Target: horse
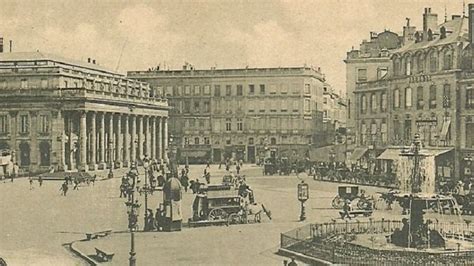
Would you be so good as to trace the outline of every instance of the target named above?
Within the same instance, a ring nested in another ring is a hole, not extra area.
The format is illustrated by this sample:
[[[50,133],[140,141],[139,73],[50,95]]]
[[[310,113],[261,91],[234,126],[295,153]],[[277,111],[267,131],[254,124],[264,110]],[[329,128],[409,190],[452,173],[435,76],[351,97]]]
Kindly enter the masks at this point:
[[[260,223],[261,221],[261,214],[262,212],[266,214],[267,217],[271,220],[272,220],[271,213],[272,212],[263,205],[264,204],[257,203],[249,204],[251,203],[246,203],[244,209],[245,209],[247,213],[247,217],[251,216],[252,214],[254,217],[254,222]]]

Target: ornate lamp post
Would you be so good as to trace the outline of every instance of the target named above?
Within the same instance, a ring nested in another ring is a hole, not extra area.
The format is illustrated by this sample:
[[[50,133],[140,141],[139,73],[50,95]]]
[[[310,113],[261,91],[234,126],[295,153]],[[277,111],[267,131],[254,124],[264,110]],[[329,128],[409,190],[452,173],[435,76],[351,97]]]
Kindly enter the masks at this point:
[[[145,198],[144,215],[144,232],[147,227],[148,229],[147,222],[147,215],[148,207],[147,209],[148,203],[148,194],[150,191],[150,189],[148,185],[148,174],[149,160],[147,155],[145,155],[145,157],[143,160],[143,164],[145,175],[144,177],[145,181],[143,189],[145,194]]]
[[[140,206],[137,201],[135,201],[134,195],[136,183],[136,179],[138,176],[138,172],[134,163],[133,162],[131,168],[128,174],[127,174],[129,178],[132,178],[132,185],[131,196],[125,204],[127,206],[128,222],[128,226],[130,231],[131,237],[131,244],[129,262],[129,266],[135,266],[136,264],[135,242],[134,239],[134,230],[136,230],[138,218],[138,210]]]
[[[301,208],[300,221],[304,221],[306,218],[305,210],[305,206],[304,204],[307,199],[308,201],[309,195],[309,186],[303,181],[300,182],[297,187],[298,195],[298,199],[301,203]]]
[[[465,163],[466,162],[464,170],[464,177],[467,178],[472,179],[473,175],[472,171],[472,165],[473,159],[472,154],[467,154],[467,155],[464,159]]]

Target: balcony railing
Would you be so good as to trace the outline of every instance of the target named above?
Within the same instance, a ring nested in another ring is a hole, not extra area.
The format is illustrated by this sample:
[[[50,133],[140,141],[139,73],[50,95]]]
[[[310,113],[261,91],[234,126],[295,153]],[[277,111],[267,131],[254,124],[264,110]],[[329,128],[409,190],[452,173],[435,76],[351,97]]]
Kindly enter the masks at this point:
[[[84,87],[77,87],[73,88],[49,88],[45,89],[41,88],[19,89],[1,90],[0,97],[24,96],[39,97],[51,97],[74,98],[89,98],[93,99],[114,100],[123,100],[136,103],[145,103],[163,105],[167,105],[167,100],[164,98],[158,98],[146,96],[120,93],[111,91],[104,91],[88,89]]]

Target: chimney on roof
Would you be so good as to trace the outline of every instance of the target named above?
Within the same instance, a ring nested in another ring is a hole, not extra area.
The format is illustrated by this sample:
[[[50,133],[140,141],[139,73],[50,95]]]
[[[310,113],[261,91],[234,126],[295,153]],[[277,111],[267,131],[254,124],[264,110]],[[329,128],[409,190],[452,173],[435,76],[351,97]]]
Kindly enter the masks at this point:
[[[370,39],[372,40],[377,39],[377,33],[375,32],[370,32]]]
[[[413,40],[414,35],[416,31],[416,27],[412,26],[410,26],[410,18],[406,18],[407,24],[406,22],[406,26],[403,27],[403,44],[406,44],[408,41]]]
[[[87,61],[87,63],[91,63],[91,58],[88,58]]]
[[[4,42],[2,41],[4,41],[3,37],[0,37],[0,53],[3,53],[4,46]]]
[[[434,13],[431,13],[431,8],[425,8],[425,11],[423,15],[423,40],[428,40],[428,32],[431,28],[432,33],[437,27],[438,25],[438,15]]]
[[[472,46],[474,43],[474,8],[474,4],[470,3],[468,6],[468,17],[469,29],[468,27],[469,33],[469,41]]]

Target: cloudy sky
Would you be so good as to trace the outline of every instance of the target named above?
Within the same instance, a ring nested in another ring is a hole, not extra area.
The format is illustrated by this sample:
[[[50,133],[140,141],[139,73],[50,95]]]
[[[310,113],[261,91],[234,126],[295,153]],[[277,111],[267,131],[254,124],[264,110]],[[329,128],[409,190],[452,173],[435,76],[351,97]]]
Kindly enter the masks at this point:
[[[97,59],[99,64],[123,73],[129,70],[145,70],[153,66],[166,64],[170,69],[179,68],[186,61],[194,64],[197,69],[207,69],[212,66],[220,68],[243,67],[267,67],[312,65],[321,67],[329,82],[339,91],[345,88],[345,66],[343,62],[347,51],[353,46],[357,47],[362,39],[367,39],[371,30],[379,32],[385,29],[400,33],[406,17],[410,17],[413,24],[421,29],[423,8],[432,6],[432,12],[438,13],[440,22],[444,19],[445,6],[449,16],[462,13],[463,0],[323,0],[301,1],[296,0],[274,1],[203,0],[189,1],[168,0],[164,1],[118,1],[104,0],[26,1],[0,0],[0,33],[5,39],[14,41],[14,51],[42,51],[82,60],[91,57]]]

